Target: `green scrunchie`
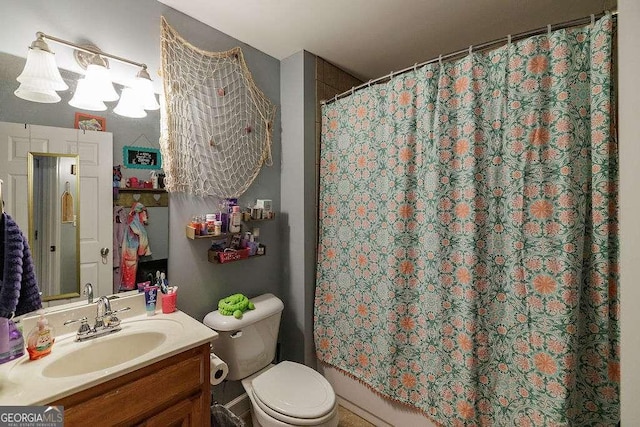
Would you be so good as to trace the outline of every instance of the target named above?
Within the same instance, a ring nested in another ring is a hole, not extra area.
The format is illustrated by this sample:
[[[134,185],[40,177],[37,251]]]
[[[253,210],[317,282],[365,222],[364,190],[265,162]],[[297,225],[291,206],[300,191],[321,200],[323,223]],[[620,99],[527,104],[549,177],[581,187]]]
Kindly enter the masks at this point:
[[[238,319],[242,317],[242,313],[247,310],[253,310],[255,306],[245,295],[237,293],[239,294],[234,294],[220,300],[218,304],[218,310],[220,314],[227,316],[233,315],[234,317]]]

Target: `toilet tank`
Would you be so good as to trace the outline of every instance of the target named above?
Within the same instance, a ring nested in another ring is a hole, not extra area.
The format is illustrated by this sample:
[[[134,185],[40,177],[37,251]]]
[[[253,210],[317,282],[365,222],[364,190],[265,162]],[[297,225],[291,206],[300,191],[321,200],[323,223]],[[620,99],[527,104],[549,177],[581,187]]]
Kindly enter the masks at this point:
[[[216,310],[206,315],[202,323],[218,332],[219,336],[212,344],[212,351],[228,364],[229,370],[227,380],[240,380],[257,372],[272,362],[275,356],[276,346],[281,315],[284,306],[281,300],[272,294],[265,294],[251,299],[255,306],[254,310],[245,311],[241,319],[237,319],[233,316],[223,316]]]

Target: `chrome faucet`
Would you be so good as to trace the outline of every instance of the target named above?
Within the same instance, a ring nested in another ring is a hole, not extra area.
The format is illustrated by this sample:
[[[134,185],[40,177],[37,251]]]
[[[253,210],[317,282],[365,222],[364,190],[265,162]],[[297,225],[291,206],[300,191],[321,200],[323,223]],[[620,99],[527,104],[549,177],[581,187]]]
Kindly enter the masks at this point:
[[[79,319],[69,320],[64,322],[64,326],[70,324],[77,322],[81,323],[76,335],[76,341],[83,341],[116,332],[121,330],[120,324],[121,322],[115,313],[126,311],[131,307],[127,307],[114,311],[111,310],[110,301],[105,295],[98,298],[96,306],[96,316],[93,328],[90,327],[86,317]]]
[[[88,304],[92,304],[94,299],[93,289],[92,284],[88,282],[84,285],[83,296],[87,296],[87,300]]]
[[[110,300],[105,296],[100,296],[97,302],[97,308],[96,317],[105,316],[109,314],[111,314],[112,310],[111,311]],[[100,310],[101,306],[103,308],[102,315],[100,314]]]
[[[98,297],[96,308],[96,315],[94,329],[97,330],[100,328],[104,328],[110,324],[110,316],[112,312],[109,299],[105,296]],[[101,312],[101,307],[102,309],[102,315]],[[106,324],[104,323],[106,319]]]

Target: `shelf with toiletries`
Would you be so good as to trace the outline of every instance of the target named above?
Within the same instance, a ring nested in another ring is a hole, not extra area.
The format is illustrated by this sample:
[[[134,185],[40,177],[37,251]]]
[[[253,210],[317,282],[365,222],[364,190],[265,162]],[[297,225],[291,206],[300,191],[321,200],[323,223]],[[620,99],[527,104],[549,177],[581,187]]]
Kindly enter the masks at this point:
[[[223,251],[211,249],[208,250],[208,262],[216,264],[224,264],[232,262],[245,260],[263,256],[266,255],[266,247],[260,243],[257,250],[262,252],[253,255],[249,255],[250,251],[250,248],[239,249],[235,250]]]
[[[202,225],[197,228],[190,224],[185,226],[185,236],[189,239],[193,240],[204,239],[218,239],[232,236],[237,234],[241,234],[241,231],[233,232],[218,232],[202,234],[203,225]],[[271,221],[275,219],[275,215],[272,211],[269,217],[265,218],[254,218],[243,216],[241,221],[246,224],[254,222],[267,221]]]
[[[231,233],[226,236],[213,236],[211,245],[208,251],[208,261],[217,264],[223,264],[266,255],[266,246],[255,239],[259,236],[259,229],[254,228],[253,232],[237,233]]]
[[[211,245],[208,250],[208,261],[217,264],[224,264],[266,255],[266,246],[258,241],[260,234],[260,229],[252,223],[260,221],[269,221],[274,220],[276,216],[272,209],[271,199],[258,199],[253,207],[247,207],[243,213],[237,203],[237,199],[225,199],[220,202],[218,213],[209,213],[201,215],[194,215],[189,224],[185,226],[185,237],[191,240],[210,239]]]

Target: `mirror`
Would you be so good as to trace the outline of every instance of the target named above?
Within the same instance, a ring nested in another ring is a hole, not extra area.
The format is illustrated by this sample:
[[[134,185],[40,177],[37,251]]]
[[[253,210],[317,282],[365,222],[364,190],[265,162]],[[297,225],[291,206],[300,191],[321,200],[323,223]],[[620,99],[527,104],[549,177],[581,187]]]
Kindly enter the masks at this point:
[[[83,75],[61,68],[61,75],[71,89],[59,93],[62,99],[59,103],[53,104],[36,103],[23,100],[13,95],[19,84],[15,79],[23,70],[26,57],[0,52],[0,122],[48,126],[67,129],[73,128],[75,115],[79,110],[67,104],[73,95],[78,80]],[[159,148],[158,142],[160,135],[160,110],[148,111],[145,119],[133,119],[117,115],[112,111],[113,103],[105,112],[95,113],[105,118],[107,133],[113,134],[113,148],[109,170],[111,166],[124,164],[123,152],[124,146],[137,146],[153,148]],[[8,212],[14,219],[20,218],[23,232],[28,238],[28,200],[27,165],[28,151],[43,152],[70,153],[65,146],[50,146],[38,142],[19,154],[21,162],[24,156],[24,166],[20,165],[20,177],[16,180],[8,180],[8,168],[0,168],[0,176],[5,175],[5,202],[9,203],[6,195],[20,193],[20,197],[16,196],[9,208]],[[155,271],[165,268],[168,261],[169,245],[169,207],[151,207],[155,204],[146,205],[149,209],[150,224],[147,228],[151,249],[154,254],[141,260],[138,271],[142,272],[151,271],[155,276]],[[84,228],[84,232],[97,233],[92,224],[102,224],[110,219],[109,212],[102,212],[100,218],[94,210],[88,213],[82,212],[82,219],[79,225]],[[122,172],[124,182],[127,178],[136,177],[141,181],[150,180],[149,170],[123,167]],[[58,295],[57,299],[46,293],[46,300],[56,300],[44,305],[58,305],[62,299],[74,298],[79,299],[78,290],[74,288],[71,296]],[[95,248],[96,253],[103,247],[109,247],[111,255],[115,253],[112,241],[112,233],[106,233],[104,243]],[[101,282],[101,294],[109,294],[118,292],[107,279]],[[82,163],[78,176],[83,182],[79,189],[86,192],[88,188],[84,183],[82,171],[87,171],[94,165]],[[81,244],[89,242],[90,238],[85,239],[81,228]],[[12,152],[7,149],[3,152],[6,160],[13,160],[7,155]],[[93,282],[95,292],[97,280],[92,276],[86,281]],[[81,259],[91,253],[81,250]],[[130,207],[131,203],[122,203],[126,208]],[[87,269],[81,269],[83,278]],[[0,39],[0,51],[4,43]],[[12,188],[13,192],[8,192],[6,188]],[[162,263],[161,267],[152,263]]]
[[[28,210],[29,224],[28,239],[36,269],[36,273],[42,294],[43,301],[76,297],[80,296],[79,245],[80,232],[79,223],[79,181],[78,176],[79,156],[72,154],[46,153],[28,152]]]

